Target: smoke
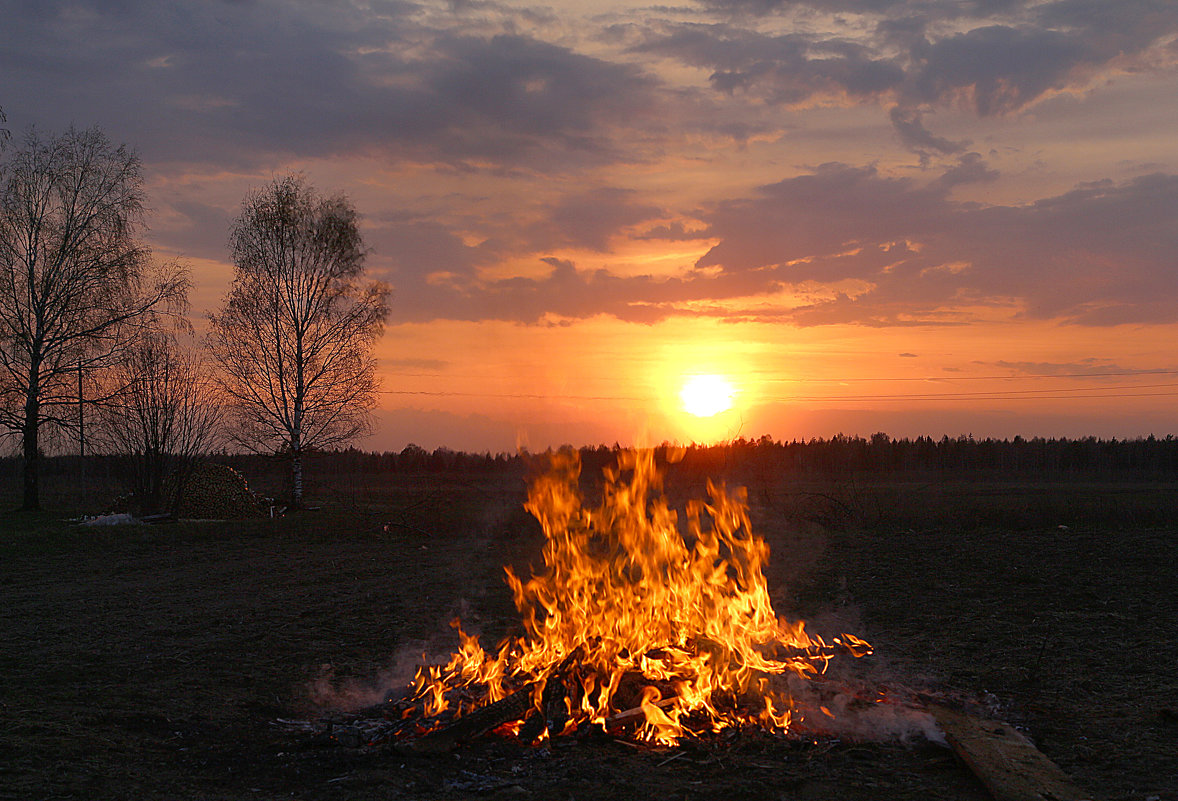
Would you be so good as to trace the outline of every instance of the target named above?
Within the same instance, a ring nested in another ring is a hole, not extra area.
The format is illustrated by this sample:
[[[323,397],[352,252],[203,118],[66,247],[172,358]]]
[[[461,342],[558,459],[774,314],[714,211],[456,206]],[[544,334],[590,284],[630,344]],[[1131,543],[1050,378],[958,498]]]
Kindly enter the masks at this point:
[[[907,688],[892,686],[884,688],[872,682],[837,681],[822,677],[811,680],[792,678],[789,682],[800,729],[816,735],[860,742],[880,742],[895,741],[906,743],[921,739],[942,745],[947,744],[932,715],[919,706],[915,692]]]
[[[392,657],[390,666],[373,676],[361,679],[353,677],[341,679],[337,678],[334,664],[323,664],[316,675],[304,688],[304,695],[308,704],[319,714],[334,713],[353,713],[362,709],[384,703],[392,698],[398,697],[411,681],[418,665],[431,663],[419,646],[402,648]]]
[[[399,647],[390,658],[388,666],[372,676],[338,678],[334,664],[321,665],[315,677],[303,687],[303,697],[312,710],[321,715],[335,713],[348,714],[402,697],[420,667],[448,663],[459,643],[458,634],[450,630],[461,620],[463,630],[476,637],[480,631],[469,622],[475,617],[465,599],[460,599],[449,617],[450,625],[427,640],[413,640]]]
[[[886,653],[881,653],[878,649],[862,660],[843,657],[832,660],[826,672],[813,678],[790,677],[786,680],[799,729],[820,736],[860,742],[896,742],[907,743],[922,739],[941,745],[947,745],[943,734],[920,698],[928,691],[911,686],[912,675],[890,667]],[[828,610],[807,619],[806,630],[830,642],[842,632],[868,632],[857,607],[852,603],[833,610]],[[873,638],[865,634],[864,638],[873,643]]]

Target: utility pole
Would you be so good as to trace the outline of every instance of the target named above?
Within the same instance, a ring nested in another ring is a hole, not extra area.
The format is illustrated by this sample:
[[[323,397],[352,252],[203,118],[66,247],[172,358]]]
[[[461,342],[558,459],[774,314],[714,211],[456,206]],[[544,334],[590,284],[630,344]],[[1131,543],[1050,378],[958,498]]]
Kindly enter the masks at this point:
[[[79,475],[80,483],[83,488],[87,485],[85,451],[85,431],[84,410],[83,377],[82,365],[80,360],[77,367],[78,411],[79,462]]]
[[[79,456],[85,458],[85,453],[84,407],[82,366],[79,360],[77,371],[78,405]]]

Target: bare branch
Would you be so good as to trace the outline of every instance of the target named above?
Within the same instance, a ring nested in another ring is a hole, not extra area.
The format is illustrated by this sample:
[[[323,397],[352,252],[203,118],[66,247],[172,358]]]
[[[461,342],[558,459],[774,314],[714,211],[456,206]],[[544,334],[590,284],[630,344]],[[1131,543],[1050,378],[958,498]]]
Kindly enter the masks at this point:
[[[300,178],[291,175],[247,196],[230,232],[230,244],[236,268],[233,286],[220,312],[211,316],[210,347],[221,369],[218,377],[234,422],[233,437],[238,443],[257,451],[286,452],[291,458],[294,503],[301,503],[301,454],[346,442],[368,431],[378,385],[370,350],[382,331],[388,312],[388,286],[363,280],[364,250],[355,209],[343,196],[321,197]]]
[[[51,137],[30,129],[22,144],[1,167],[0,186],[0,424],[22,436],[25,461],[25,507],[39,506],[37,469],[42,427],[65,423],[64,406],[76,402],[75,374],[115,362],[142,329],[163,316],[179,314],[185,306],[189,283],[185,271],[175,264],[156,266],[139,238],[144,206],[140,159],[124,146],[115,147],[99,129],[71,130]]]

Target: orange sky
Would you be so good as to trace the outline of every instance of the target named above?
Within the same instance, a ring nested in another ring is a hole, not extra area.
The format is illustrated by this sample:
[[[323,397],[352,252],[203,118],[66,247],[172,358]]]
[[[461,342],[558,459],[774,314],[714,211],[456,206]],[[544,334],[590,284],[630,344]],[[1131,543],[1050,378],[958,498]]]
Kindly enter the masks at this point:
[[[540,449],[550,445],[888,433],[899,436],[1134,436],[1178,431],[1178,261],[1178,4],[1141,0],[1012,0],[1003,3],[912,0],[706,0],[672,8],[617,2],[383,3],[132,3],[28,4],[8,14],[0,40],[6,78],[0,101],[12,130],[96,124],[143,156],[151,214],[149,238],[159,257],[179,257],[192,269],[196,317],[214,309],[229,286],[226,234],[245,192],[289,171],[301,171],[322,192],[345,191],[363,216],[371,274],[394,286],[393,312],[378,351],[385,390],[370,448]],[[683,413],[677,394],[687,375],[723,375],[735,386],[734,409],[705,420]]]

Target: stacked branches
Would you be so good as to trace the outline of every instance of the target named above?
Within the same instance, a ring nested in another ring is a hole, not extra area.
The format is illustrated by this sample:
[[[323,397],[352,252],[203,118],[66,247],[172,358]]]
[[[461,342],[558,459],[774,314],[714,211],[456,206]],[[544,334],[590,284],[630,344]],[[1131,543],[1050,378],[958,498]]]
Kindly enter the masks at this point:
[[[235,266],[234,282],[221,312],[211,316],[210,348],[221,370],[217,380],[226,397],[232,425],[230,437],[238,444],[255,452],[281,452],[291,459],[292,502],[296,507],[302,505],[302,455],[308,451],[341,444],[368,432],[378,386],[371,349],[382,332],[388,309],[389,288],[380,282],[363,282],[364,250],[355,209],[344,196],[320,197],[303,179],[290,175],[247,197],[231,231],[230,244]]]

